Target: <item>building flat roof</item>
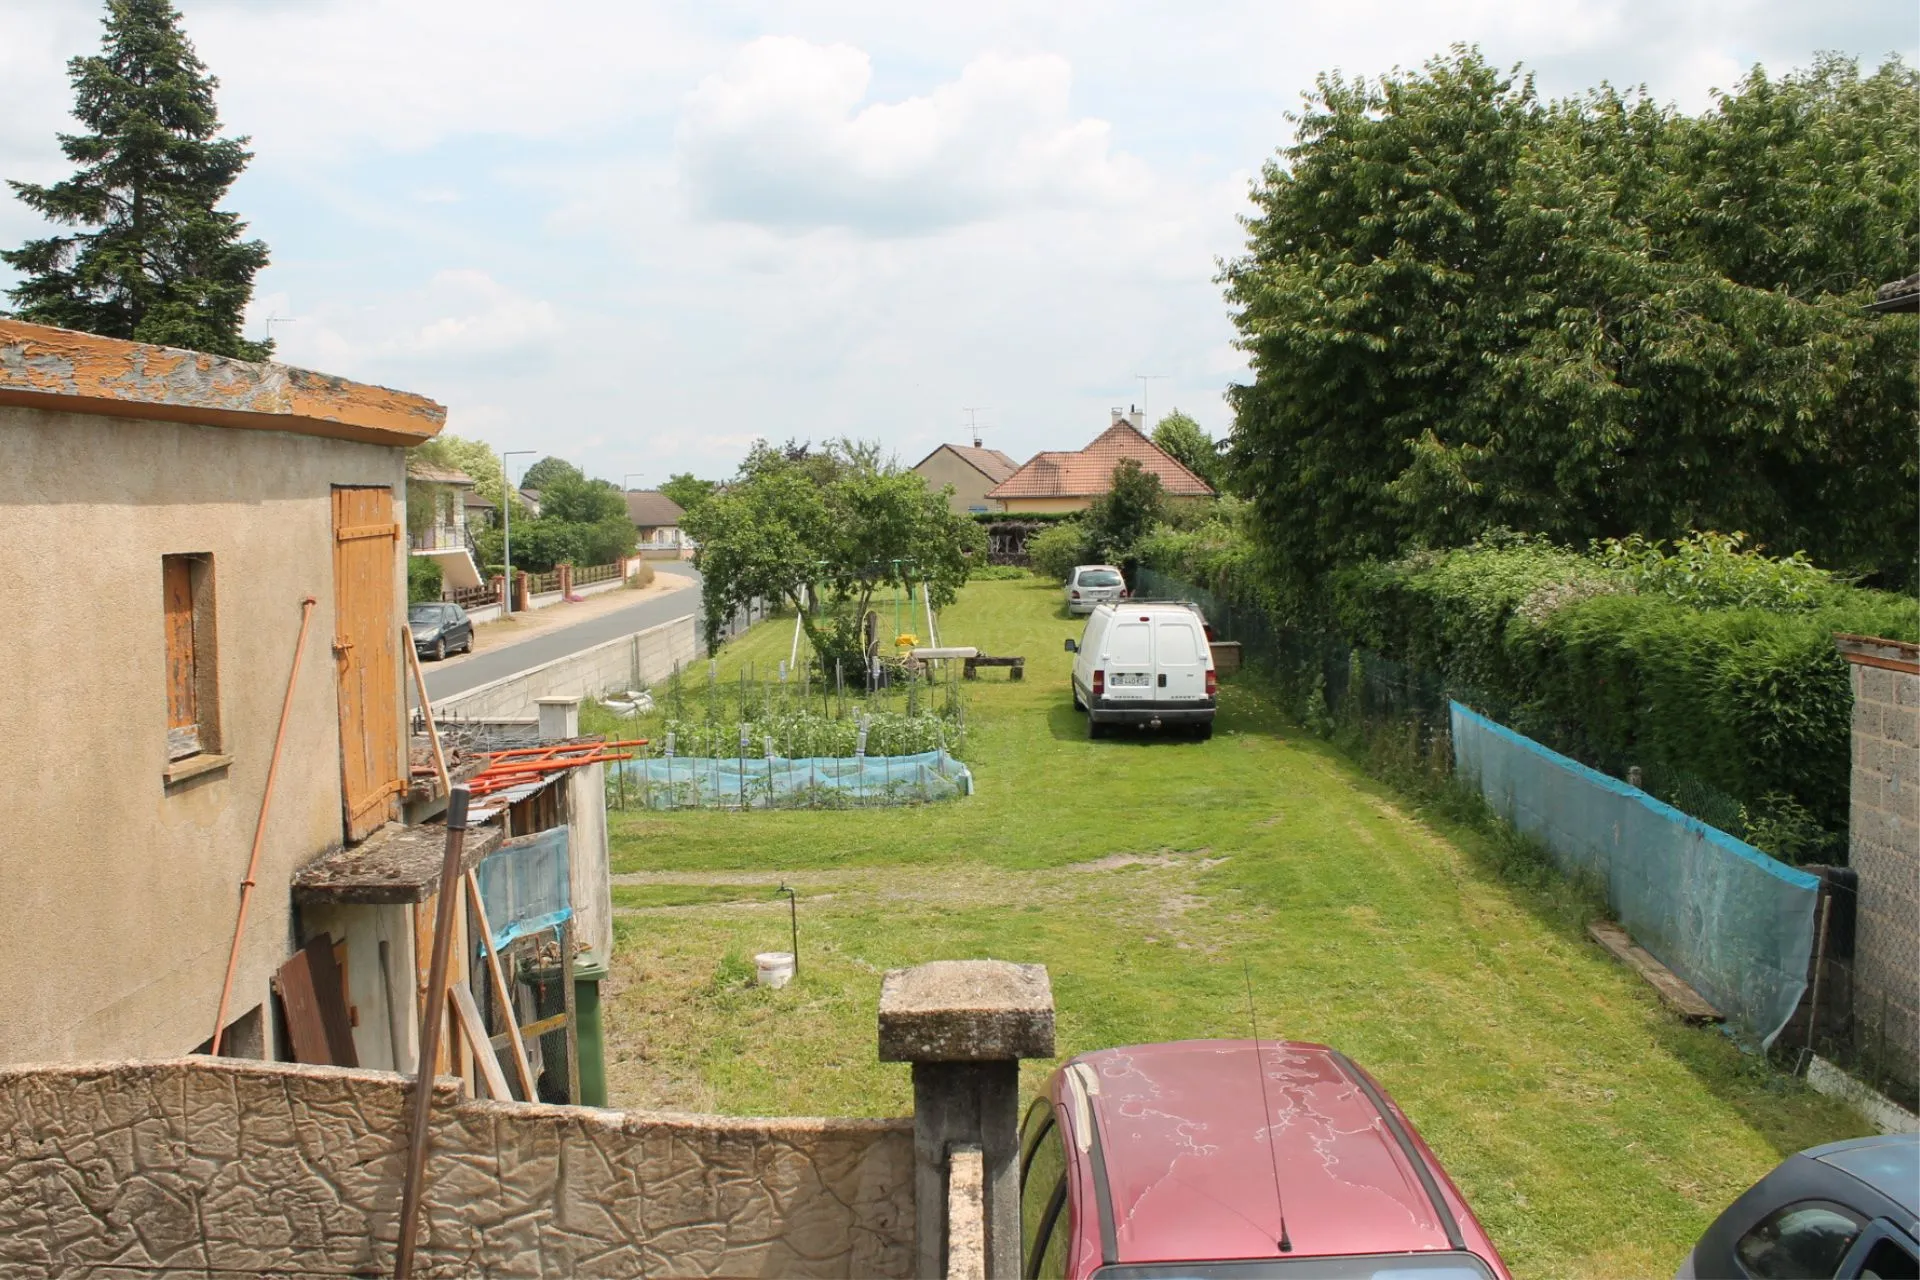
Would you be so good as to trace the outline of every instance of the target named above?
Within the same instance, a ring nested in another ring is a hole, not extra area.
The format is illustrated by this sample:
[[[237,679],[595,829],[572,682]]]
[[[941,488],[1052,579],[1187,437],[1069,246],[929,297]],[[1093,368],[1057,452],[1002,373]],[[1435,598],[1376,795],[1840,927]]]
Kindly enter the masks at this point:
[[[77,332],[0,318],[0,405],[235,428],[272,430],[406,448],[432,438],[445,424],[446,408],[425,397],[269,362],[253,362]]]

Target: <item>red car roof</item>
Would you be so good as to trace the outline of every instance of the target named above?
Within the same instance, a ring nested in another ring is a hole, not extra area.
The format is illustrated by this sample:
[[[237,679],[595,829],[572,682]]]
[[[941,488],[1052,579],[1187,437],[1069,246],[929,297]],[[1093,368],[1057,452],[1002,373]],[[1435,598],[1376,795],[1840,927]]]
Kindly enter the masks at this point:
[[[1504,1274],[1490,1241],[1404,1117],[1392,1110],[1405,1144],[1369,1091],[1378,1087],[1347,1059],[1321,1044],[1266,1041],[1237,1040],[1179,1042],[1094,1051],[1072,1060],[1091,1068],[1099,1084],[1088,1100],[1098,1121],[1118,1262],[1215,1260],[1276,1257],[1281,1222],[1269,1141],[1277,1143],[1279,1181],[1292,1257],[1457,1249],[1448,1231]],[[1265,1101],[1256,1061],[1265,1067]],[[1064,1083],[1057,1099],[1070,1102]]]

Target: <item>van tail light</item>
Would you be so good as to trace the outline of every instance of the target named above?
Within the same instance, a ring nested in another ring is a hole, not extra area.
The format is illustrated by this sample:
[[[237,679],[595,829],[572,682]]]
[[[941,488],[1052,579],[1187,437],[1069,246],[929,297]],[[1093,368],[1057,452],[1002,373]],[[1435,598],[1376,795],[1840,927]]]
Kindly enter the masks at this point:
[[[1217,692],[1217,674],[1215,670],[1210,668],[1205,673],[1205,696],[1209,698],[1215,697]]]
[[[1105,676],[1103,670],[1097,669],[1092,673],[1092,696],[1097,699],[1104,695]]]
[[[1071,590],[1071,598],[1077,600],[1081,598],[1081,592],[1077,589]]]
[[[1130,591],[1123,587],[1119,593],[1119,599],[1126,599],[1130,598]]]

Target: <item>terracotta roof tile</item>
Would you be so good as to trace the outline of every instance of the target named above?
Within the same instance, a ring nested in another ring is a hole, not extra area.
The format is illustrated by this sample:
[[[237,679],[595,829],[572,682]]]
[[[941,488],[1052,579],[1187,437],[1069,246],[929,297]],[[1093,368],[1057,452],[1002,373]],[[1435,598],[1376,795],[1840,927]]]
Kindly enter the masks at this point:
[[[1109,491],[1113,469],[1124,458],[1135,458],[1147,472],[1158,476],[1166,493],[1173,496],[1214,496],[1215,490],[1131,425],[1117,423],[1080,451],[1048,451],[1039,454],[987,494],[998,500],[1029,498],[1092,497]]]
[[[475,483],[467,473],[457,468],[443,466],[417,458],[409,458],[407,462],[407,474],[409,479],[421,482],[466,487],[470,487]]]

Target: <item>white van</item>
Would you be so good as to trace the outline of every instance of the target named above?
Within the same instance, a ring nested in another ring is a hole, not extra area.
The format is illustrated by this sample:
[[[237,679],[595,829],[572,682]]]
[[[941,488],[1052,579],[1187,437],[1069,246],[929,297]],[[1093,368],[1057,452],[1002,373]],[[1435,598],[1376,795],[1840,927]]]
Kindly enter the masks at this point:
[[[1073,706],[1087,713],[1089,738],[1103,737],[1109,726],[1189,727],[1202,739],[1210,737],[1216,710],[1216,674],[1209,640],[1200,615],[1188,604],[1124,601],[1097,605],[1078,644],[1068,638],[1064,647],[1077,655],[1072,672]]]

